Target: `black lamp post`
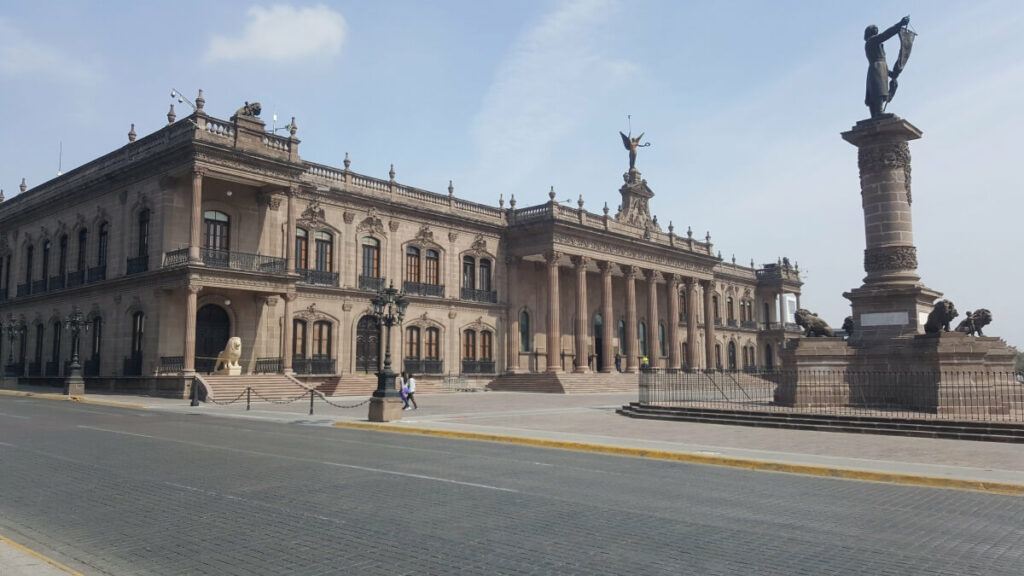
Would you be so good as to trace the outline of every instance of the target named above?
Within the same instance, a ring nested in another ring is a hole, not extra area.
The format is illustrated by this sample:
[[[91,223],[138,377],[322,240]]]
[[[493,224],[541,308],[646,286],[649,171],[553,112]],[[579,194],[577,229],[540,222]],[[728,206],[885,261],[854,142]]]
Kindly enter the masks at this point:
[[[70,395],[81,395],[85,394],[84,380],[79,359],[79,336],[81,332],[89,330],[89,323],[76,305],[64,321],[64,328],[70,331],[72,336],[72,359],[70,367],[70,373],[65,381],[64,393]]]
[[[8,335],[9,345],[8,368],[14,365],[13,357],[14,341],[16,337],[22,337],[27,328],[25,322],[21,319],[15,319],[12,314],[8,314],[7,320],[3,324],[3,331]],[[23,374],[8,374],[5,368],[5,374],[12,376],[20,376]]]
[[[383,369],[378,374],[377,388],[374,392],[370,404],[369,417],[370,421],[380,421],[397,420],[401,417],[399,392],[395,390],[395,381],[397,374],[392,370],[391,351],[391,329],[393,325],[401,325],[409,303],[404,293],[395,288],[392,283],[386,288],[381,288],[372,300],[373,314],[381,325],[386,327],[385,359]]]

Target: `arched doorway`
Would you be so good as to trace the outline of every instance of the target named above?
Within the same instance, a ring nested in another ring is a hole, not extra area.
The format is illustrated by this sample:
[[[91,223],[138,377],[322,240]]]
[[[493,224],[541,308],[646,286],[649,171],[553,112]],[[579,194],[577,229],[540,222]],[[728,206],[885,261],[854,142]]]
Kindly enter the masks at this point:
[[[231,335],[231,323],[229,315],[224,308],[215,304],[206,304],[197,311],[196,326],[195,365],[197,372],[203,373],[212,372],[218,355],[222,351]]]
[[[603,346],[603,319],[602,314],[598,313],[594,315],[593,325],[594,343],[594,352],[595,364],[592,368],[599,370],[604,367]]]
[[[356,333],[356,372],[375,373],[379,371],[381,331],[379,323],[376,317],[369,315],[365,315],[358,321]]]

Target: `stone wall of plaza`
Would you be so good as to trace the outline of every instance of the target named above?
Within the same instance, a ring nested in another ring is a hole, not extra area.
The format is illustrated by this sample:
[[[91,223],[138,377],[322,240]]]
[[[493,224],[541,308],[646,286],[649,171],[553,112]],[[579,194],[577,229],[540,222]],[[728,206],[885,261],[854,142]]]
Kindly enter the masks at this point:
[[[226,121],[209,116],[200,108],[186,119],[171,119],[166,127],[0,204],[0,354],[9,374],[60,376],[71,356],[70,336],[59,323],[77,306],[92,322],[80,342],[87,376],[118,377],[202,372],[231,335],[243,340],[243,362],[248,372],[294,371],[301,374],[374,373],[384,346],[370,313],[370,299],[383,282],[405,289],[411,301],[403,326],[392,333],[392,355],[411,370],[427,374],[610,370],[615,354],[622,354],[622,369],[634,370],[643,351],[659,367],[777,367],[779,348],[795,332],[781,320],[777,306],[782,292],[800,294],[799,275],[787,266],[772,264],[759,269],[722,262],[709,242],[662,231],[655,220],[639,224],[615,217],[549,202],[525,208],[476,204],[447,193],[434,193],[398,183],[393,170],[385,180],[352,172],[347,156],[340,169],[301,160],[294,124],[289,138],[268,134],[259,118],[239,114]]]

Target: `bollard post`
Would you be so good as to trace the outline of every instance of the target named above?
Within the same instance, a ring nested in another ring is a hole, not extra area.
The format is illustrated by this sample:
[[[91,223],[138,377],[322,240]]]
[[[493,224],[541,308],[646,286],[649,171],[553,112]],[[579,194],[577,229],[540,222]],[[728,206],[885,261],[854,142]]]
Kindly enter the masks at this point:
[[[193,378],[191,382],[190,396],[191,398],[190,406],[195,407],[199,406],[197,385],[196,380]]]
[[[314,413],[313,402],[314,404],[314,390],[310,388],[310,402],[309,415],[313,415]]]
[[[250,410],[251,400],[251,387],[247,387],[246,390],[246,410],[248,411]]]

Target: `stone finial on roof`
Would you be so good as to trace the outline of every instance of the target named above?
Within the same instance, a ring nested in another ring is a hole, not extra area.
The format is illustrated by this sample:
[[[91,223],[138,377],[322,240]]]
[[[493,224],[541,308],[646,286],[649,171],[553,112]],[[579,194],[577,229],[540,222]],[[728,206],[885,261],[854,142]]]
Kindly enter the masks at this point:
[[[453,181],[449,179],[448,192],[448,193],[450,197],[454,195],[454,190]]]
[[[3,202],[5,198],[4,197],[3,191],[4,190],[0,189],[0,202]]]
[[[610,210],[607,202],[605,202],[603,208],[603,212],[605,216],[608,216]]]
[[[690,239],[692,239],[693,235],[692,227],[688,226],[687,231],[687,237]]]
[[[504,207],[504,203],[505,203],[503,195],[503,193],[500,193],[499,196],[499,207],[502,208]]]
[[[19,190],[23,193],[27,190],[27,186],[26,179],[23,177],[19,186]]]
[[[753,258],[751,258],[750,265],[750,266],[752,269],[756,267],[755,262]]]
[[[346,171],[349,170],[351,163],[348,152],[346,152],[345,155],[343,162],[344,167]]]
[[[708,244],[712,243],[711,242],[711,238],[710,231],[707,231],[705,239]]]
[[[514,209],[516,205],[516,200],[514,194],[512,194],[510,198],[510,208]]]
[[[196,112],[203,112],[205,104],[205,99],[203,95],[203,90],[199,89],[195,102]]]
[[[736,257],[734,253],[731,260],[733,265],[737,264],[736,263]]]
[[[393,162],[390,166],[389,173],[388,171],[390,181],[394,182],[396,173],[394,167],[394,166]]]
[[[674,226],[672,221],[670,220],[668,227],[669,235],[674,234]]]
[[[548,195],[551,202],[555,202],[556,193],[554,189],[553,184],[550,188]]]
[[[175,111],[174,104],[172,103],[167,114],[168,124],[173,124],[176,119],[176,115]]]
[[[135,130],[134,123],[131,123],[131,127],[129,132],[128,133],[128,138],[129,142],[135,142],[137,137],[136,131]]]
[[[579,209],[582,210],[584,206],[584,200],[582,194],[580,194],[577,202]]]
[[[721,251],[719,250],[717,253],[717,257],[720,261],[722,258]]]
[[[289,133],[291,137],[295,137],[297,133],[297,126],[294,115],[293,117],[292,115],[291,120],[289,126]]]

